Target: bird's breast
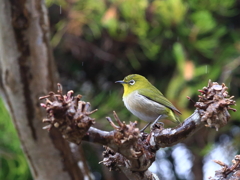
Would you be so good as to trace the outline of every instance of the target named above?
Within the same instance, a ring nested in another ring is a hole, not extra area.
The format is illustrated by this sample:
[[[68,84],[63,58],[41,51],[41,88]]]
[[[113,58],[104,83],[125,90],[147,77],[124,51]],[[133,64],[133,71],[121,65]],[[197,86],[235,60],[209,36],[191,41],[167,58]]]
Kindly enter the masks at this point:
[[[147,98],[146,97],[141,95],[136,91],[135,91],[123,97],[123,100],[126,107],[129,111],[140,119],[148,122],[152,122],[153,121],[161,114],[163,115],[161,119],[166,117],[165,114],[167,114],[167,108],[164,106]]]

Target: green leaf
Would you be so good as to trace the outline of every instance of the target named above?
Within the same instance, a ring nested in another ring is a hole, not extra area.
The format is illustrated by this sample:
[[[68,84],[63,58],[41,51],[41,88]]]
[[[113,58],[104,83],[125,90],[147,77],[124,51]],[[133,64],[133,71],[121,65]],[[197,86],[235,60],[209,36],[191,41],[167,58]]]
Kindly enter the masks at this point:
[[[191,18],[193,21],[194,25],[197,29],[199,34],[207,33],[208,32],[212,30],[216,27],[216,22],[212,16],[212,15],[209,11],[203,10],[202,11],[198,11],[192,14],[191,13]]]

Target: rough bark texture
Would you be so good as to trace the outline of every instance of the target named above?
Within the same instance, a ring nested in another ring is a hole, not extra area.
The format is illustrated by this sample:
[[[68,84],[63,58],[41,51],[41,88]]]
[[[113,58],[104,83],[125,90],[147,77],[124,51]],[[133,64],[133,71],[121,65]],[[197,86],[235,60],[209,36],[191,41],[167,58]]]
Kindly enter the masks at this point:
[[[38,104],[38,97],[52,89],[54,89],[53,84],[56,84],[57,75],[52,55],[51,49],[49,45],[49,27],[46,7],[43,0],[0,0],[0,72],[1,76],[0,81],[0,87],[1,93],[11,115],[22,145],[24,151],[30,165],[32,174],[35,180],[51,180],[55,179],[64,180],[73,179],[77,180],[87,176],[91,179],[85,164],[81,162],[82,166],[78,166],[79,162],[75,159],[67,142],[62,137],[59,131],[55,130],[48,133],[38,127],[42,126],[41,120],[45,114]]]

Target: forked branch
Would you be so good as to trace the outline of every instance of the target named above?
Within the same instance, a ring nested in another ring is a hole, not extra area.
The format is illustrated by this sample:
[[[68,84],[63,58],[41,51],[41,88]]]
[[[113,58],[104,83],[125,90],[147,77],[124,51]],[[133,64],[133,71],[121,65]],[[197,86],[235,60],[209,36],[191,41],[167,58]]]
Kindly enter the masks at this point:
[[[131,122],[127,124],[121,121],[115,111],[114,114],[116,125],[108,116],[107,119],[113,128],[110,132],[104,131],[91,127],[94,123],[94,119],[89,116],[98,110],[96,110],[89,112],[90,103],[88,102],[81,101],[81,95],[73,96],[73,91],[68,91],[67,95],[63,95],[62,90],[62,86],[58,83],[58,94],[51,92],[47,95],[39,98],[41,99],[45,99],[45,102],[40,105],[45,108],[47,112],[47,118],[42,121],[49,124],[43,128],[50,130],[53,128],[57,128],[63,135],[66,140],[79,144],[82,140],[97,143],[104,145],[106,149],[103,154],[104,158],[101,162],[111,170],[120,170],[126,174],[129,179],[158,179],[155,175],[148,171],[149,167],[155,159],[156,152],[159,148],[168,147],[180,142],[190,136],[204,125],[207,127],[213,127],[217,130],[228,122],[230,118],[228,111],[229,110],[237,111],[234,109],[228,106],[236,104],[233,98],[228,96],[227,88],[224,84],[220,85],[217,83],[209,81],[208,86],[199,91],[201,94],[198,101],[195,105],[196,109],[195,112],[180,125],[175,128],[170,128],[164,129],[160,123],[155,125],[149,134],[140,132],[137,126],[137,122]]]

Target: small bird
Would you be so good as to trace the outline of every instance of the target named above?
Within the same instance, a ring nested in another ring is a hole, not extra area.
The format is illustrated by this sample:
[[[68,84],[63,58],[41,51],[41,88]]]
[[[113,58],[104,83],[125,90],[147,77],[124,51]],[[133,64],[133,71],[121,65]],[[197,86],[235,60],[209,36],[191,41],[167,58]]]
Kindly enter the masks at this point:
[[[129,111],[140,119],[149,122],[141,131],[142,132],[152,123],[151,127],[161,119],[168,119],[174,122],[180,122],[177,115],[175,113],[181,114],[181,112],[175,107],[173,105],[169,100],[165,98],[161,92],[155,87],[143,76],[136,74],[132,74],[127,76],[122,80],[121,81],[117,81],[114,83],[120,83],[122,84],[124,88],[123,99],[124,104]]]

